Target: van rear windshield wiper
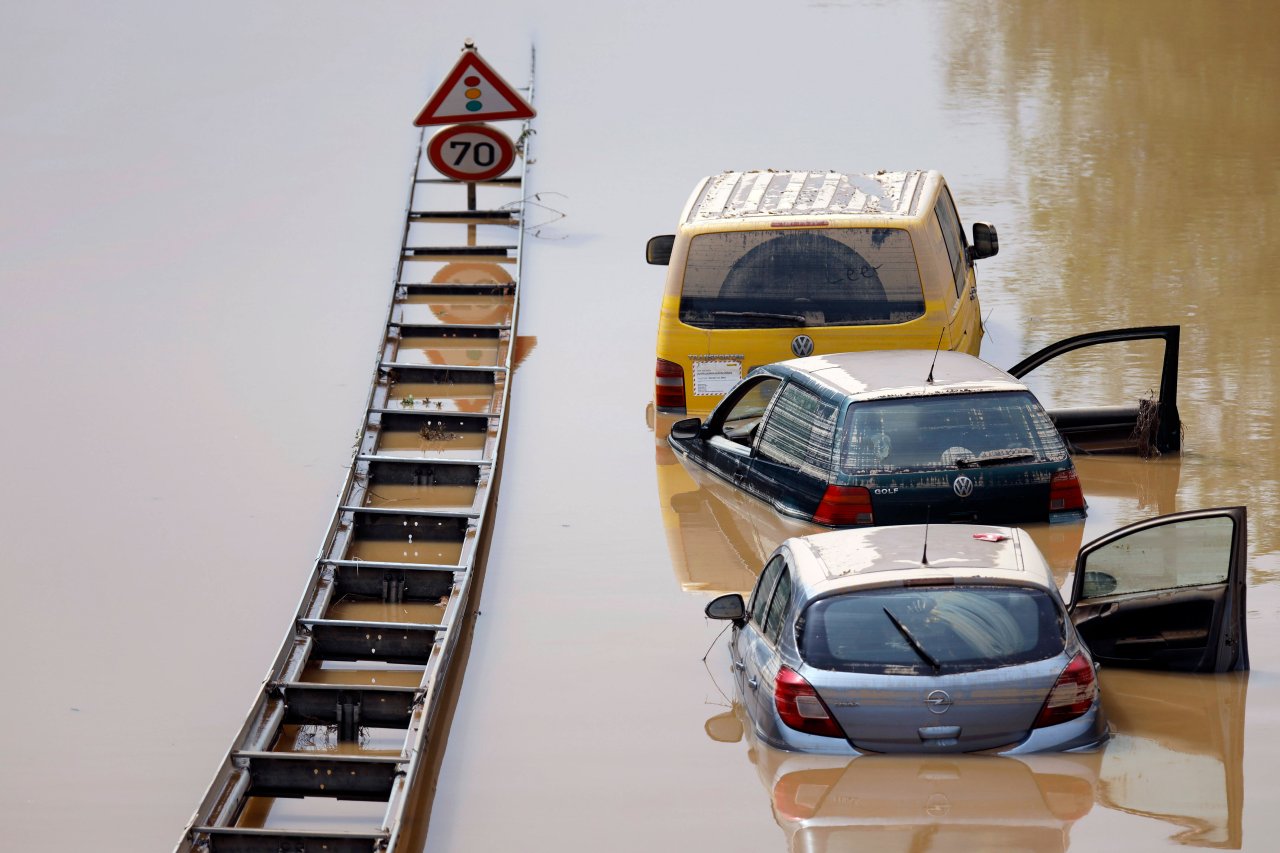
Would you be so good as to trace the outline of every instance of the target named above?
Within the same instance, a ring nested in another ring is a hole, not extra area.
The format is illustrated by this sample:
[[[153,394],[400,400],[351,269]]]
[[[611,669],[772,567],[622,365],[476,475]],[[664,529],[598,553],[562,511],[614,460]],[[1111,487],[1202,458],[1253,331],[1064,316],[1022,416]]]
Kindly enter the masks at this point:
[[[709,313],[716,317],[731,317],[754,318],[785,320],[802,327],[806,326],[806,318],[802,315],[757,311],[738,311],[716,310]]]
[[[933,667],[935,674],[942,669],[939,661],[926,651],[906,627],[886,606],[882,609],[897,629],[920,658]]]
[[[1036,458],[1036,454],[1031,450],[1024,448],[1014,448],[1009,450],[989,452],[977,457],[968,457],[957,460],[956,464],[958,468],[983,467],[1017,461],[1021,461]]]

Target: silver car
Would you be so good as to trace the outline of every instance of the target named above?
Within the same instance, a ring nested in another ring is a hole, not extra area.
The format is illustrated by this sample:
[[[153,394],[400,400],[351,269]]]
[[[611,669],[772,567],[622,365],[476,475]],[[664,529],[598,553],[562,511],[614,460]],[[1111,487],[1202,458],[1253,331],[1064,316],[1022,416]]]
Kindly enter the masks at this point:
[[[1166,515],[1125,527],[1084,546],[1077,557],[1069,605],[1062,600],[1048,565],[1026,532],[1013,528],[971,525],[917,525],[836,531],[786,540],[764,566],[748,605],[737,593],[716,597],[705,608],[709,618],[733,620],[730,653],[735,682],[758,737],[777,748],[850,755],[891,752],[991,752],[1009,754],[1097,748],[1108,736],[1095,670],[1098,664],[1194,672],[1219,672],[1249,668],[1244,623],[1246,516],[1243,506]]]

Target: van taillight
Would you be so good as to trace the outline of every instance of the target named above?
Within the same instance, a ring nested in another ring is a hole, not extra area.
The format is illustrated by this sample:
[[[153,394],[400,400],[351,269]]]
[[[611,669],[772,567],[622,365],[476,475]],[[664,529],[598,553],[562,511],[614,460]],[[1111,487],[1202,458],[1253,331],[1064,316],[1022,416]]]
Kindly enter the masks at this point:
[[[813,517],[816,523],[833,526],[872,525],[874,521],[870,491],[865,487],[829,485]]]
[[[788,727],[805,733],[833,737],[844,737],[844,733],[814,689],[805,679],[789,667],[783,666],[779,671],[775,683],[775,705],[782,720]]]
[[[1049,694],[1032,727],[1039,728],[1063,723],[1081,716],[1090,709],[1097,693],[1096,679],[1093,666],[1083,654],[1077,654],[1063,670]]]
[[[655,406],[659,409],[677,409],[683,411],[686,407],[684,370],[681,366],[672,362],[660,358],[656,360],[655,392]]]
[[[1076,471],[1073,466],[1066,470],[1057,472],[1051,477],[1049,511],[1054,512],[1081,510],[1085,509],[1085,501]]]

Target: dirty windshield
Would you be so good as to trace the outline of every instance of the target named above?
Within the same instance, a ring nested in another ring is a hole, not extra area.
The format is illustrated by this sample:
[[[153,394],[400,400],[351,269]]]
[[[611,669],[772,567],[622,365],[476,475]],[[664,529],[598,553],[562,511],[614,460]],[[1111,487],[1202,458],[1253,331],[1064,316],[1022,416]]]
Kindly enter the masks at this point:
[[[901,323],[924,315],[923,293],[910,236],[905,230],[886,228],[842,228],[787,231],[741,231],[701,234],[691,240],[679,313],[681,322],[701,328],[745,328],[804,327]]]
[[[859,403],[850,407],[844,432],[841,467],[845,473],[865,473],[881,471],[921,471],[1058,461],[1067,459],[1067,449],[1046,413],[1028,392],[997,392],[908,398]]]
[[[809,664],[822,669],[893,674],[984,669],[1043,660],[1063,650],[1063,627],[1056,607],[1045,592],[1027,588],[973,586],[880,589],[822,599],[810,606],[803,617],[799,640],[803,659]]]

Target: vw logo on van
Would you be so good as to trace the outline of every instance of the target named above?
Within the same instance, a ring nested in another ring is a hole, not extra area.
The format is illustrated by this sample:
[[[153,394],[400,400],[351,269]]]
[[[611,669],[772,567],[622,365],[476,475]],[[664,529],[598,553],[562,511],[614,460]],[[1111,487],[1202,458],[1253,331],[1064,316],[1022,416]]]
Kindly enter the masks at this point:
[[[796,357],[801,358],[811,356],[814,350],[814,343],[811,337],[804,335],[797,335],[791,343],[791,350]]]
[[[953,490],[958,497],[962,498],[966,498],[971,495],[974,489],[974,483],[972,479],[967,476],[962,475],[957,477],[953,482]]]

